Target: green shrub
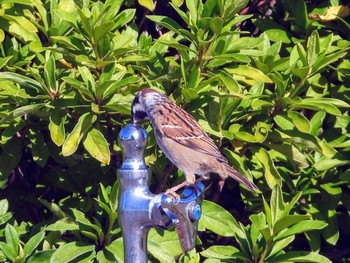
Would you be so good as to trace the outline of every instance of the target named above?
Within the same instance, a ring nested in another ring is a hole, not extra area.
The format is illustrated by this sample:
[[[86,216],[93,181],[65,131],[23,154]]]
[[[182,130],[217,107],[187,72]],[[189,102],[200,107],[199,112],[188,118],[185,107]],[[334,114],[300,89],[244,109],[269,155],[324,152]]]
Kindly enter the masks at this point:
[[[118,219],[118,188],[116,172],[122,161],[121,151],[116,142],[118,131],[130,121],[130,105],[137,91],[147,86],[161,90],[194,116],[217,144],[232,165],[257,183],[261,193],[254,195],[228,179],[219,199],[213,186],[208,190],[199,227],[199,242],[195,250],[182,255],[175,232],[150,231],[148,244],[152,262],[209,262],[346,262],[346,247],[350,234],[347,228],[350,222],[349,123],[350,78],[349,71],[349,16],[340,16],[331,21],[311,20],[308,15],[326,12],[328,1],[277,1],[269,6],[263,1],[233,0],[216,0],[158,1],[154,9],[153,1],[75,1],[1,0],[0,5],[0,133],[0,261],[25,262],[123,262],[122,239]],[[146,124],[150,137],[145,159],[153,172],[151,188],[161,192],[184,179],[157,148],[150,127]],[[340,5],[340,1],[331,1],[334,6]]]

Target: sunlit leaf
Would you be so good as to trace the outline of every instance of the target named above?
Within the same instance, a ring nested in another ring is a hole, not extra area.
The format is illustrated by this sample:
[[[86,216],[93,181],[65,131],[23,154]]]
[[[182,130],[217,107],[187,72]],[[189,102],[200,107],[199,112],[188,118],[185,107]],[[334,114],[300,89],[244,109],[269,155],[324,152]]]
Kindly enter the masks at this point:
[[[86,136],[83,141],[83,144],[86,150],[96,159],[103,163],[108,164],[109,164],[110,160],[110,155],[109,146],[105,138],[102,133],[98,130],[94,128],[92,128],[87,132]]]
[[[73,130],[67,137],[62,146],[62,153],[64,156],[68,156],[74,153],[77,149],[80,142],[94,122],[95,122],[96,118],[96,116],[95,116],[90,113],[84,113],[79,119]]]
[[[83,256],[88,256],[90,253],[94,251],[95,247],[96,246],[92,245],[85,244],[81,242],[71,242],[63,245],[58,248],[53,254],[50,259],[50,263],[64,263],[73,262],[73,260],[79,257],[81,259],[85,257]]]

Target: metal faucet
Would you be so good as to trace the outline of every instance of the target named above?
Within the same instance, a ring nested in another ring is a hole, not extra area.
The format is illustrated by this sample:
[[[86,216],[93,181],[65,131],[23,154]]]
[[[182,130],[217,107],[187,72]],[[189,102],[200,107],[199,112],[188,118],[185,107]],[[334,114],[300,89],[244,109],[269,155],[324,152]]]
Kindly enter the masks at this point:
[[[148,259],[147,254],[147,236],[151,227],[159,227],[165,229],[169,229],[175,226],[182,249],[186,252],[194,249],[197,232],[198,221],[201,215],[201,206],[204,189],[204,185],[199,182],[192,186],[186,187],[180,195],[180,199],[174,198],[163,193],[155,195],[149,191],[148,183],[151,175],[150,169],[146,167],[144,159],[144,152],[147,142],[147,134],[141,126],[136,124],[129,124],[121,130],[118,138],[123,154],[123,162],[120,169],[118,169],[118,175],[120,184],[119,199],[119,219],[122,231],[124,242],[124,258],[126,263],[146,263]]]

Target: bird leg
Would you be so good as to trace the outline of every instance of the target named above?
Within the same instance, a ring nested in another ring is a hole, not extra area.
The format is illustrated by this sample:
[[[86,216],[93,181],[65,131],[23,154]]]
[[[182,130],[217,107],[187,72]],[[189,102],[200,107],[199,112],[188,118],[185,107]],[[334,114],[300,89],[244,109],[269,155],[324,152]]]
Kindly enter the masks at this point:
[[[182,188],[187,186],[194,185],[194,187],[197,182],[201,182],[201,181],[210,179],[210,174],[208,173],[201,176],[192,183],[190,182],[185,181],[169,189],[167,189],[165,193],[169,196],[171,196],[179,200],[180,198],[180,196],[175,192]]]
[[[191,183],[189,183],[186,181],[183,182],[171,188],[166,190],[165,194],[169,196],[171,196],[178,200],[180,200],[180,196],[175,192],[182,188],[186,186],[191,185]]]

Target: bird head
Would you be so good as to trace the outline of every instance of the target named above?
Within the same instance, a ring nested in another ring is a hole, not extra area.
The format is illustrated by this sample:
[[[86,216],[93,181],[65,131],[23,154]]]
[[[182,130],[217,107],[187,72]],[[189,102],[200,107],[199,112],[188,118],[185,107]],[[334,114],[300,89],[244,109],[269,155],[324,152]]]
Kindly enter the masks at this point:
[[[154,108],[154,107],[161,97],[162,95],[158,92],[154,90],[150,89],[143,89],[136,95],[133,101],[131,108],[131,115],[132,123],[137,123],[145,120],[149,120],[150,118],[149,114]]]

